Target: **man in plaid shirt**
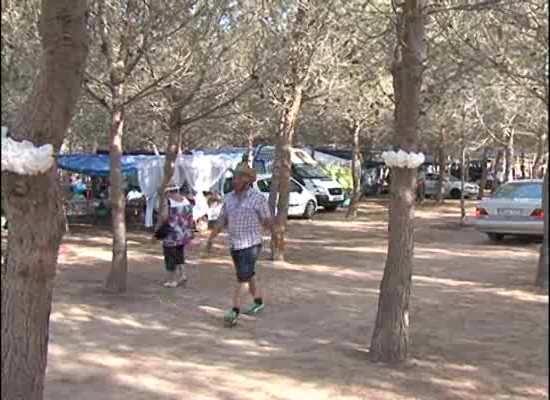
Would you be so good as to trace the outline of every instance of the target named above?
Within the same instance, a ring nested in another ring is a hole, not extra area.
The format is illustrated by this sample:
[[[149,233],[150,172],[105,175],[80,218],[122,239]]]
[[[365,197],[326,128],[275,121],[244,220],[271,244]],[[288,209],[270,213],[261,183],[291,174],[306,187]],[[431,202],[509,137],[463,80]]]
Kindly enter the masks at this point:
[[[218,220],[218,224],[213,229],[207,244],[207,250],[210,251],[214,239],[223,229],[227,229],[231,247],[231,252],[237,277],[237,284],[234,292],[232,309],[224,316],[225,324],[229,326],[236,325],[240,312],[241,297],[248,286],[248,290],[255,302],[245,313],[250,314],[255,314],[264,308],[261,291],[257,284],[255,269],[256,260],[260,254],[263,237],[263,229],[270,229],[272,225],[271,213],[267,201],[262,194],[251,188],[256,178],[255,170],[246,165],[242,164],[236,170],[234,176],[234,190],[225,197],[221,214]]]

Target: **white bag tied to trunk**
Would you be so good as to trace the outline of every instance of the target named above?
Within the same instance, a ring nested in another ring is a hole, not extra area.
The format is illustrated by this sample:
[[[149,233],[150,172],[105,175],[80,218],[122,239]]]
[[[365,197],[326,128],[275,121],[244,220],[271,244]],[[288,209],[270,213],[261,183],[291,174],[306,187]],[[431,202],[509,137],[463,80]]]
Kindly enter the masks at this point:
[[[386,151],[382,153],[382,157],[386,165],[390,167],[394,167],[414,169],[417,168],[424,163],[425,157],[423,153],[416,153],[412,152],[408,153],[402,150],[397,151],[399,152],[391,151]]]
[[[8,127],[2,127],[1,134],[1,170],[13,172],[20,175],[37,175],[45,172],[51,168],[54,164],[53,151],[53,146],[50,144],[40,146],[36,146],[29,141],[24,140],[19,142],[7,137]]]

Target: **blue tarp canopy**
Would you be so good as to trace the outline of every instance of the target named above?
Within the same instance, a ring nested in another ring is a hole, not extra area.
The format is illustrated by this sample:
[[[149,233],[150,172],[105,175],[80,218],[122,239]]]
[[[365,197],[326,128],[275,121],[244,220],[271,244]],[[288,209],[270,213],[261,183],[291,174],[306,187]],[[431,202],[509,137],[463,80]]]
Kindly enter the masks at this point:
[[[58,158],[58,168],[89,176],[94,176],[107,177],[110,173],[110,160],[109,155],[103,154],[72,154],[70,155],[60,155]],[[136,163],[139,158],[148,156],[135,156],[123,155],[121,161],[122,171],[123,175],[131,175],[137,173],[137,167]]]

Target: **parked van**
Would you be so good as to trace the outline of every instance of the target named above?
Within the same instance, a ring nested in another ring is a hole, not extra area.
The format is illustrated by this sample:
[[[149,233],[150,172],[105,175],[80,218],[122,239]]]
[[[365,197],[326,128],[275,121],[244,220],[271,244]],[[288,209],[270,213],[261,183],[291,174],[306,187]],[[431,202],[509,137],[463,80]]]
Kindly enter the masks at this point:
[[[326,172],[320,164],[305,151],[301,149],[291,148],[291,168],[292,178],[303,186],[315,196],[317,204],[323,207],[327,210],[334,210],[342,204],[344,200],[344,191],[341,185]],[[257,149],[254,159],[254,167],[259,174],[272,174],[275,146],[262,146]]]
[[[317,211],[317,202],[315,196],[302,185],[291,177],[290,185],[289,202],[288,215],[291,216],[302,217],[307,219],[311,219]],[[271,175],[262,174],[264,175],[259,175],[253,185],[253,188],[259,191],[268,200],[271,188]],[[225,194],[232,190],[232,183],[233,177],[231,176],[226,178],[224,190]]]
[[[307,219],[311,219],[317,211],[317,202],[315,196],[302,185],[291,177],[290,187],[288,215],[291,216],[303,217]],[[258,190],[268,199],[271,188],[271,175],[260,175],[255,182],[255,188]]]

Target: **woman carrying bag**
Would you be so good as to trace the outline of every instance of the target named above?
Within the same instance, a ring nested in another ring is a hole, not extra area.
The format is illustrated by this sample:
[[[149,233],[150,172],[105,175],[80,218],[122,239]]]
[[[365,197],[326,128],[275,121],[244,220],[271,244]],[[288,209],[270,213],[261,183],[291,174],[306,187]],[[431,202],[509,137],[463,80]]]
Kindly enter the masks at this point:
[[[187,280],[184,269],[185,262],[184,251],[186,245],[190,243],[193,238],[193,204],[184,196],[180,195],[177,186],[170,186],[166,189],[163,201],[167,202],[167,211],[165,216],[161,216],[162,222],[154,234],[154,238],[162,241],[165,266],[167,273],[167,278],[163,285],[164,287],[175,288],[185,283]]]

